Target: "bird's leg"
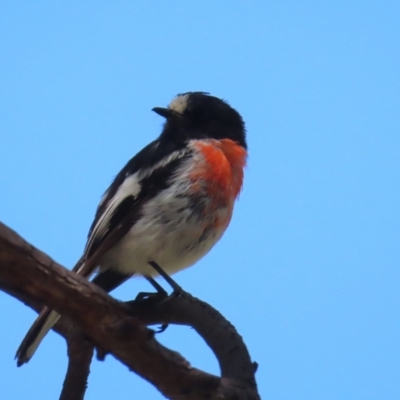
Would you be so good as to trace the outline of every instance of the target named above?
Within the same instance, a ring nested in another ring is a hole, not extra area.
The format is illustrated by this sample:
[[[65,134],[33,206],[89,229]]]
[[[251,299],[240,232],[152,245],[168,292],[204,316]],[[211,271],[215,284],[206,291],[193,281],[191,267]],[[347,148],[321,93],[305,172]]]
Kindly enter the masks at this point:
[[[167,296],[167,293],[163,287],[153,278],[149,276],[145,276],[146,280],[155,288],[158,294],[162,295]]]
[[[156,280],[149,276],[144,276],[147,281],[156,289],[156,293],[150,292],[141,292],[137,295],[135,300],[139,300],[139,301],[144,299],[158,297],[162,299],[168,296],[168,294],[162,287],[159,283],[155,281]]]
[[[156,289],[157,293],[152,293],[142,292],[137,295],[136,300],[140,301],[141,300],[145,300],[160,297],[160,300],[162,300],[169,295],[167,293],[162,287],[162,286],[151,277],[149,276],[145,276],[146,280]],[[176,295],[180,296],[184,293],[183,289],[154,261],[150,261],[149,263],[155,270],[159,275],[163,277],[172,288],[174,293],[171,295]],[[155,332],[158,333],[164,332],[167,328],[169,324],[162,324],[160,328]]]
[[[179,294],[183,293],[183,289],[154,261],[150,261],[149,263],[159,275],[163,277],[166,282],[172,287],[174,294]]]
[[[163,277],[166,282],[172,287],[173,291],[173,295],[177,295],[179,296],[183,294],[184,292],[182,288],[154,261],[150,261],[148,265],[151,265],[159,275]],[[148,277],[146,277],[151,284],[158,290],[157,287],[161,288],[165,293],[166,293],[162,287],[152,278]],[[162,324],[157,333],[159,333],[163,332],[168,328],[168,324]]]

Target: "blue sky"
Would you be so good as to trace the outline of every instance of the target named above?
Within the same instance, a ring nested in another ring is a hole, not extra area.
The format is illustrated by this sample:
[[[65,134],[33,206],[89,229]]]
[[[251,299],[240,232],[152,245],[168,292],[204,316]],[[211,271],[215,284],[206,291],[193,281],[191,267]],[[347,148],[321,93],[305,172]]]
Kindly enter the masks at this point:
[[[176,93],[201,89],[228,100],[243,116],[248,126],[249,158],[244,187],[229,230],[211,253],[193,267],[174,276],[185,289],[216,307],[240,330],[258,367],[257,378],[261,395],[265,399],[344,400],[400,399],[400,275],[399,268],[400,188],[400,3],[396,1],[337,1],[193,2],[17,1],[0,3],[0,130],[2,155],[0,159],[0,220],[70,269],[81,254],[99,198],[124,163],[160,132],[162,119],[150,111],[153,106],[165,106]],[[7,399],[35,398],[43,400],[58,398],[67,362],[64,342],[54,334],[49,335],[29,365],[17,369],[13,359],[17,346],[34,318],[34,313],[12,298],[0,293],[0,355],[2,396]],[[86,399],[162,399],[156,390],[109,357],[104,363],[94,361]],[[218,374],[218,366],[211,353],[189,327],[171,327],[158,339],[185,355],[195,366]],[[139,290],[148,290],[148,283],[134,279],[112,294],[121,299],[132,299]]]

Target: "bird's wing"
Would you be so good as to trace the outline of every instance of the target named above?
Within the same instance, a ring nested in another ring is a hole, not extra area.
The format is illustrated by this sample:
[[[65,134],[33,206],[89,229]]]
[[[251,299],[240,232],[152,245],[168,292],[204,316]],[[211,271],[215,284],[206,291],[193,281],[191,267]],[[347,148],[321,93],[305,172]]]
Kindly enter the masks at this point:
[[[104,195],[98,207],[94,220],[90,229],[87,242],[81,264],[77,266],[75,272],[87,277],[91,275],[105,253],[119,241],[131,228],[141,216],[144,203],[168,187],[170,179],[178,168],[190,154],[191,150],[185,147],[162,148],[162,143],[157,140],[150,144],[130,160],[117,176]]]

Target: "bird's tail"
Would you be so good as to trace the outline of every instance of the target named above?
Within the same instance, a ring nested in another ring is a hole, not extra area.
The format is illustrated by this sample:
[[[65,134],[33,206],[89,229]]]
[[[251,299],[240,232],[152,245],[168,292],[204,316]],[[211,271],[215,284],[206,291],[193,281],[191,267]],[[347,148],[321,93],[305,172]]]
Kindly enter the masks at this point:
[[[45,306],[25,336],[23,340],[16,353],[17,365],[20,366],[28,362],[35,352],[42,340],[45,336],[58,320],[61,316],[55,311]]]
[[[48,307],[44,307],[25,336],[16,353],[17,365],[20,366],[29,361],[37,349],[43,339],[49,331],[56,323],[59,320],[60,316],[57,312]],[[91,275],[96,264],[96,260],[95,259],[90,262],[86,262],[82,257],[75,266],[72,271],[80,275],[87,277]]]
[[[16,353],[17,365],[20,366],[29,361],[37,349],[43,339],[49,331],[56,323],[60,319],[60,314],[48,307],[44,307],[43,309],[25,336]],[[117,271],[112,271],[108,270],[98,274],[93,283],[108,292],[112,290],[128,279],[131,275],[123,274]],[[93,273],[98,263],[97,261],[99,257],[96,254],[88,260],[82,257],[71,271],[88,279]]]

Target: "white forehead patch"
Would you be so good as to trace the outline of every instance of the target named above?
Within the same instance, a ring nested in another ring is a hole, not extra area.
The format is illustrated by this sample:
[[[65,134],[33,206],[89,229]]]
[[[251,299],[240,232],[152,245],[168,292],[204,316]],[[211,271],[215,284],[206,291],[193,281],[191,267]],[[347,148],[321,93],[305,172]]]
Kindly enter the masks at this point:
[[[179,95],[174,98],[170,103],[168,106],[168,108],[176,112],[177,113],[182,114],[185,110],[186,109],[188,100],[189,94],[184,94],[186,95]]]

